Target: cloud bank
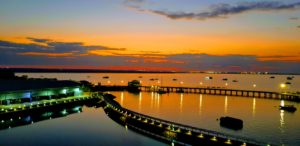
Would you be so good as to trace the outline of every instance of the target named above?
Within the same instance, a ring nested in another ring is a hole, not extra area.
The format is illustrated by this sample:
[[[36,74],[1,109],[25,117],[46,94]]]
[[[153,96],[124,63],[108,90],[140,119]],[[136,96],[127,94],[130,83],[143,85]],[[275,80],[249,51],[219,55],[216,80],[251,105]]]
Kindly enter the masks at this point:
[[[140,12],[146,12],[155,14],[163,16],[172,19],[176,20],[179,19],[188,19],[203,20],[217,18],[228,18],[229,16],[243,13],[253,11],[270,11],[291,10],[299,10],[300,6],[300,2],[288,3],[281,2],[275,1],[270,1],[242,2],[232,5],[234,4],[218,3],[220,4],[211,5],[206,11],[194,12],[176,12],[165,10],[161,10],[147,9],[143,8],[143,3],[146,1],[142,0],[127,0],[125,3],[127,7],[129,7],[134,9]]]
[[[293,56],[267,56],[261,57],[253,55],[224,55],[196,54],[178,54],[174,55],[162,54],[156,54],[160,52],[141,52],[141,54],[126,54],[126,49],[122,48],[112,48],[100,46],[86,46],[82,43],[78,42],[57,42],[52,40],[40,39],[37,38],[33,39],[29,39],[34,41],[32,44],[25,44],[6,41],[0,41],[0,67],[7,66],[37,66],[42,67],[65,66],[80,67],[78,68],[88,67],[112,69],[135,69],[144,70],[151,69],[166,70],[187,71],[192,70],[205,71],[209,70],[218,71],[251,71],[291,73],[300,73],[300,63],[296,61],[287,61],[273,60],[276,59],[283,59],[286,57],[295,57]],[[44,45],[36,44],[34,42],[45,43]],[[113,51],[111,53],[103,54],[103,50],[105,52]]]

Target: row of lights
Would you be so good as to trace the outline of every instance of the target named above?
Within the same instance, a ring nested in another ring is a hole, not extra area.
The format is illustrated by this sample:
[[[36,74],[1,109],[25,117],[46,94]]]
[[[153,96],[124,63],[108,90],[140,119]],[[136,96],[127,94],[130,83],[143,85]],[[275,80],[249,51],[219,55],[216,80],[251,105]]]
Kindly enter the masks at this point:
[[[30,105],[25,105],[24,103],[22,108],[22,106],[18,106],[17,108],[10,107],[9,110],[18,111],[16,110],[20,109],[24,110],[27,106],[28,107],[31,109],[36,105],[38,107],[40,107],[40,104],[43,104],[43,106],[46,106],[47,103],[49,103],[51,106],[54,102],[54,104],[58,104],[60,102],[56,101],[49,101],[49,102],[44,101],[43,103],[37,102],[36,104],[30,103]],[[82,98],[74,99],[73,100],[74,101],[88,99],[92,98],[90,97],[80,97]],[[72,102],[72,100],[73,99],[68,99],[70,100],[66,100],[62,101],[65,103],[68,102]],[[4,112],[8,112],[8,111],[7,109],[3,109],[3,107],[0,111]]]
[[[111,105],[109,107],[111,106],[113,109],[121,113],[124,113],[126,117],[127,115],[127,110],[126,112],[115,107]],[[170,125],[166,128],[169,130],[171,130],[177,132],[181,132],[180,127],[179,129],[179,126],[177,130],[174,130],[174,125],[172,125],[173,129],[172,130]],[[226,139],[228,140],[224,143],[227,144],[232,144],[231,140],[230,139]],[[215,136],[214,136],[209,140],[216,141],[217,141],[217,137]],[[133,119],[136,119],[136,115],[133,114],[133,116],[130,114],[128,114],[128,116],[132,116]],[[204,136],[202,133],[197,136],[197,137],[202,138],[204,138]],[[193,132],[189,131],[185,133],[188,135],[192,135],[192,133]],[[140,117],[136,120],[142,121],[142,117],[141,116],[137,116]],[[160,123],[156,126],[160,127],[163,127],[162,123]],[[148,124],[154,125],[154,123],[155,125],[154,120],[150,120],[152,121],[152,122]],[[148,123],[148,119],[144,118],[146,119],[142,122]],[[244,146],[248,145],[245,142],[241,145]],[[268,143],[267,146],[270,146]],[[125,128],[127,126],[126,124]],[[173,142],[172,143],[173,145]]]
[[[170,124],[166,129],[174,131],[180,133],[181,131],[179,127],[178,128],[177,130],[174,130],[174,125],[170,126]],[[127,110],[125,113],[124,111],[119,109],[112,106],[113,109],[121,113],[122,113],[126,114],[124,115],[127,116]],[[209,140],[216,141],[217,141],[217,140],[216,136],[214,136]],[[228,144],[232,144],[231,140],[229,139],[224,143]],[[199,138],[204,138],[204,136],[202,133],[197,136]],[[192,135],[192,132],[189,130],[189,131],[185,133],[188,135]],[[160,127],[163,127],[162,123],[160,123],[156,126]],[[137,116],[140,117],[136,120],[142,121],[142,120],[141,116]],[[153,125],[155,124],[154,121],[155,120],[150,120],[153,121],[149,124]],[[142,122],[147,123],[148,123],[148,119],[146,119]],[[131,118],[136,119],[136,116],[135,115]],[[242,146],[246,146],[246,142],[245,144],[244,142]],[[127,125],[125,125],[125,128],[128,129]],[[173,141],[172,144],[173,145],[174,145]],[[131,116],[131,114],[128,115]]]

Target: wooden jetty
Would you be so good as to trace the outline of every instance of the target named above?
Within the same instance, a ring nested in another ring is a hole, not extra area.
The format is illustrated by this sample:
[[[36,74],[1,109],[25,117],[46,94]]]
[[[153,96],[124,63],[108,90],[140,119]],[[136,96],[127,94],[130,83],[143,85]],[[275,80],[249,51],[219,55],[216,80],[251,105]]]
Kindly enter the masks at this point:
[[[181,87],[161,86],[155,86],[157,87],[149,86],[141,86],[138,88],[142,91],[151,92],[163,91],[168,92],[187,93],[195,93],[204,94],[219,95],[232,96],[251,97],[261,98],[276,99],[281,99],[295,101],[300,101],[300,94],[295,94],[283,93],[266,91],[246,90],[233,89],[223,88],[213,88],[187,87]]]

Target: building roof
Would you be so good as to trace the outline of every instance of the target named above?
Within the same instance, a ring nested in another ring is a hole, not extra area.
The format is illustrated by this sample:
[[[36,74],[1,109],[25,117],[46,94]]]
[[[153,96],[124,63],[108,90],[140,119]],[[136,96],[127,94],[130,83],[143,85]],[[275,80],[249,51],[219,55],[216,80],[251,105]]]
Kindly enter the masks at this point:
[[[38,79],[30,79],[28,80],[0,80],[0,92],[7,92],[25,90],[34,90],[50,88],[58,88],[69,87],[80,86],[80,84],[78,82],[66,80],[56,80]]]

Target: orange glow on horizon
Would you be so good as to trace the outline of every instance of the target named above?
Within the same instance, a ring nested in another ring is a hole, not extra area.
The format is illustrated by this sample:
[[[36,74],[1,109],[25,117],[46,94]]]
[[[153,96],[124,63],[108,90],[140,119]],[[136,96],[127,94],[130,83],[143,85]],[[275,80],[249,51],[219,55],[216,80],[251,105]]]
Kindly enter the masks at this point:
[[[279,61],[300,61],[300,41],[296,41],[292,39],[287,39],[271,38],[267,39],[263,37],[251,36],[246,37],[228,36],[195,36],[173,35],[169,35],[163,34],[159,35],[147,34],[118,34],[114,35],[108,36],[93,37],[70,36],[52,37],[56,39],[41,36],[36,38],[43,38],[52,40],[56,42],[83,42],[85,46],[94,45],[106,46],[112,48],[126,48],[126,50],[89,50],[87,54],[82,54],[81,56],[91,55],[108,56],[123,56],[144,57],[143,55],[147,56],[151,53],[153,57],[164,58],[164,55],[189,54],[198,54],[221,55],[219,56],[228,55],[251,55],[258,56],[259,60],[264,61],[270,61],[274,60]],[[43,45],[43,43],[37,43],[27,39],[24,37],[0,37],[1,40],[19,43],[30,44],[34,43],[39,45]],[[51,56],[65,56],[68,54],[54,54]],[[37,55],[39,54],[31,52],[23,55]],[[266,57],[269,56],[287,56],[282,58],[272,57]],[[46,56],[46,54],[40,54],[38,55]]]

